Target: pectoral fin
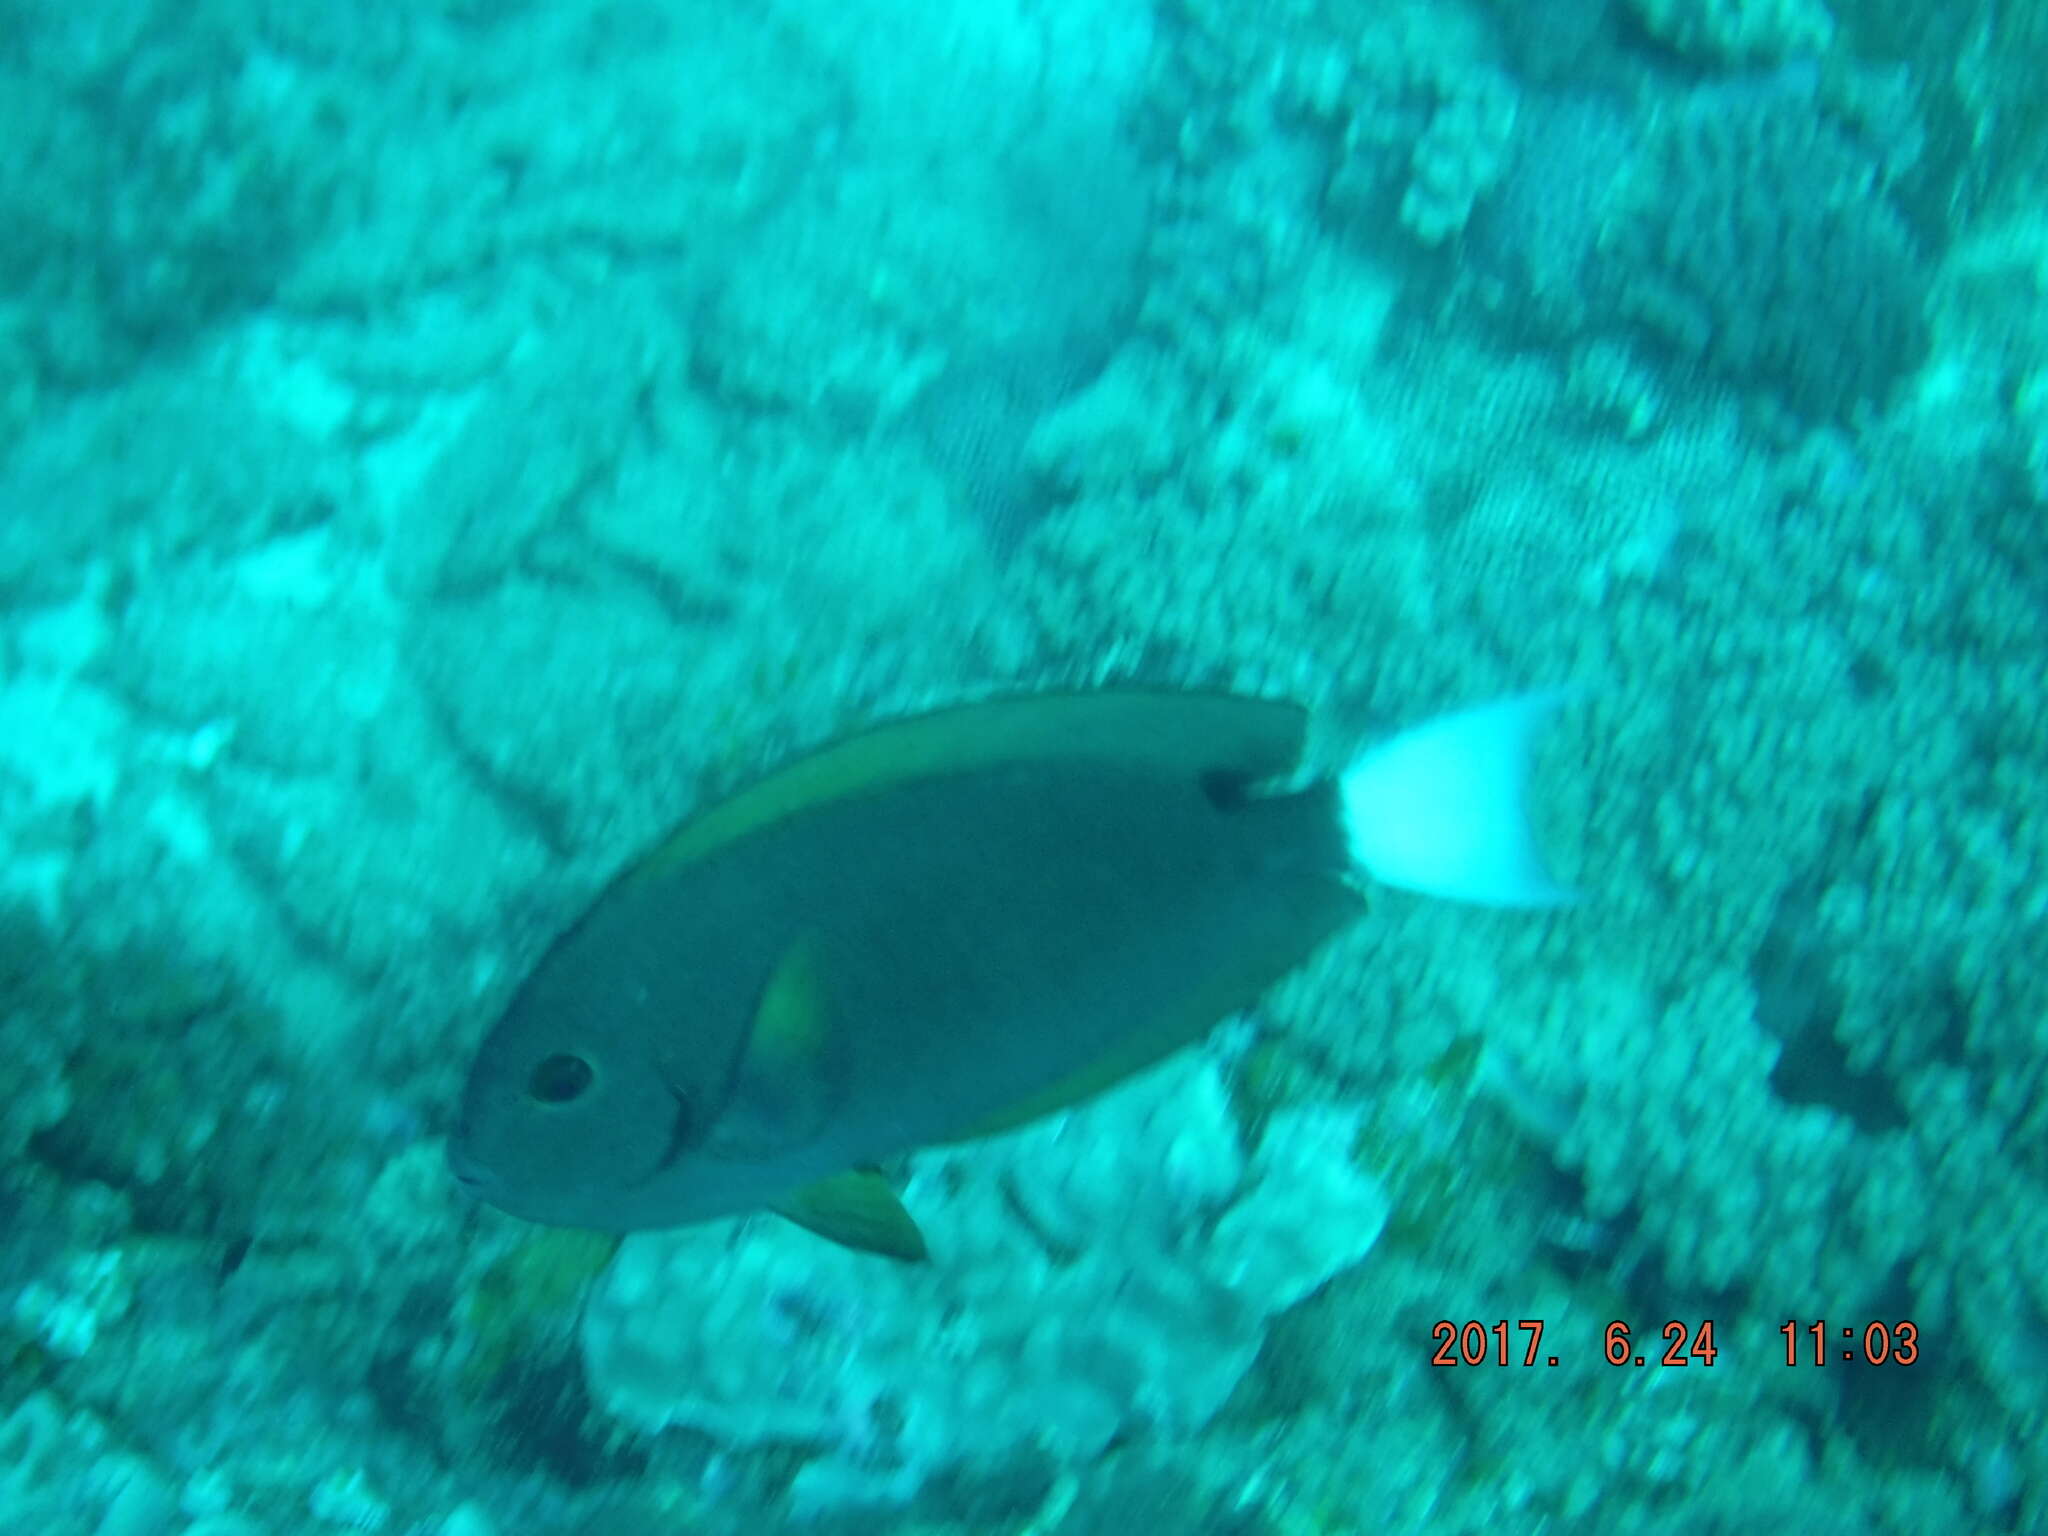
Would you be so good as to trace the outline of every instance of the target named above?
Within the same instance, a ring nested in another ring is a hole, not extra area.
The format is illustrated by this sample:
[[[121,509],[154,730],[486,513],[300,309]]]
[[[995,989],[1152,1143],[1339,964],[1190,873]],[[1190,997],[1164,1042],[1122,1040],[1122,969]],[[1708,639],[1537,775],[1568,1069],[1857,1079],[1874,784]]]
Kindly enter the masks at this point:
[[[923,1262],[929,1254],[922,1234],[901,1201],[880,1174],[870,1170],[851,1170],[819,1180],[794,1191],[772,1208],[802,1227],[843,1246],[907,1262]]]
[[[823,1126],[838,1096],[840,1063],[829,998],[816,941],[805,937],[791,944],[778,961],[762,990],[746,1040],[733,1069],[718,1122],[706,1149],[717,1156],[750,1157],[775,1154],[811,1140]]]

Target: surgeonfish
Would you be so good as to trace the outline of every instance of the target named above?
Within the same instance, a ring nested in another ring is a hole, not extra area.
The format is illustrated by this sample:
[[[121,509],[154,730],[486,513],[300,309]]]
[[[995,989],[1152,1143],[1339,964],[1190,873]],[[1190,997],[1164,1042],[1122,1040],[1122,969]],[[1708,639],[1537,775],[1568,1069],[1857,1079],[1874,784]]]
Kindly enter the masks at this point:
[[[988,1135],[1080,1102],[1190,1042],[1259,995],[1362,913],[1370,883],[1493,905],[1542,907],[1571,898],[1545,869],[1523,809],[1531,739],[1562,695],[1525,695],[1438,719],[1383,743],[1340,776],[1300,782],[1307,713],[1290,702],[1211,693],[1119,689],[995,698],[873,726],[800,758],[683,823],[618,875],[519,985],[473,1061],[448,1153],[454,1175],[484,1201],[532,1222],[625,1232],[771,1208],[841,1243],[902,1258],[924,1257],[924,1238],[875,1165],[920,1147]]]

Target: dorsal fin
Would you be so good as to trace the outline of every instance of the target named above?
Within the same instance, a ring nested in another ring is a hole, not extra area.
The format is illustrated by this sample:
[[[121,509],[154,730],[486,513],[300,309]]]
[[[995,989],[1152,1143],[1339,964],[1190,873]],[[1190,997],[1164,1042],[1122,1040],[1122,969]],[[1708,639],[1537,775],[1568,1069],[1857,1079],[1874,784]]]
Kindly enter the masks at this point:
[[[686,821],[623,877],[628,883],[663,876],[780,819],[815,806],[932,776],[1009,763],[1075,758],[1160,767],[1196,775],[1219,773],[1255,781],[1285,776],[1296,768],[1306,736],[1306,712],[1294,703],[1213,692],[1115,689],[1003,696],[874,725],[795,760]]]

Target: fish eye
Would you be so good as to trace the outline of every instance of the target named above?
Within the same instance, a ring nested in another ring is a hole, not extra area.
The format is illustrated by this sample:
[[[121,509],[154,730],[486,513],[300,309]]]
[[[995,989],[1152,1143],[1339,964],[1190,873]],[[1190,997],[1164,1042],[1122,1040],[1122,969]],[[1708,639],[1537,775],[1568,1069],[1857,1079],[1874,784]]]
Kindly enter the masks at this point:
[[[568,1104],[581,1097],[594,1082],[595,1074],[590,1064],[581,1057],[572,1054],[559,1053],[546,1057],[535,1066],[528,1080],[528,1091],[531,1097],[541,1103],[552,1105]]]

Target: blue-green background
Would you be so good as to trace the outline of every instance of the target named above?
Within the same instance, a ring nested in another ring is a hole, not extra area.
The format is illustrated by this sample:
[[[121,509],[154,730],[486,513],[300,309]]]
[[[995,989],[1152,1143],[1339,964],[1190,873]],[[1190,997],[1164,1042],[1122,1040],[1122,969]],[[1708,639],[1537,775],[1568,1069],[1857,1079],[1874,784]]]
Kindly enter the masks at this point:
[[[628,0],[0,1],[0,1528],[62,1536],[903,1531],[1924,1533],[2048,1529],[2048,713],[2048,11],[2035,0]],[[1555,916],[1474,912],[1390,895],[1303,974],[1153,1080],[1047,1128],[896,1169],[939,1240],[925,1272],[845,1255],[768,1219],[611,1243],[531,1229],[465,1202],[439,1160],[452,1094],[504,991],[614,868],[702,799],[855,722],[992,690],[1121,680],[1252,689],[1309,703],[1326,769],[1405,720],[1537,685],[1580,689],[1539,762],[1538,817],[1584,903]],[[1559,1366],[1431,1367],[1433,1322],[1542,1319]],[[1916,1326],[1912,1365],[1784,1364],[1785,1321]],[[1608,1367],[1603,1330],[1710,1320],[1714,1363]]]

